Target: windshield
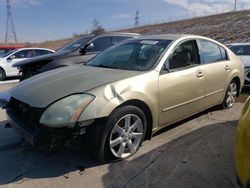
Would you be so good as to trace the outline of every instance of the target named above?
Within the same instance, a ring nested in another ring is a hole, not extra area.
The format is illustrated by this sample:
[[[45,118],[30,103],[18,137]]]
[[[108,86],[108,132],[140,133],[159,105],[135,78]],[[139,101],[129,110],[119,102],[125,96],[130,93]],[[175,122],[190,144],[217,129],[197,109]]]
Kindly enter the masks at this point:
[[[92,38],[93,38],[93,36],[89,36],[87,37],[81,38],[77,40],[73,41],[73,42],[66,45],[57,51],[58,52],[60,53],[65,52],[72,52],[79,48],[80,47]]]
[[[250,45],[244,45],[234,46],[235,45],[228,47],[237,55],[250,55]]]
[[[6,53],[1,55],[0,57],[4,58],[8,56],[14,52],[15,51],[17,50],[13,50],[11,51],[10,51]]]
[[[157,61],[161,55],[171,42],[170,40],[137,40],[123,43],[114,47],[110,48],[97,56],[86,65],[92,66],[108,68],[128,70],[143,71],[150,70]]]

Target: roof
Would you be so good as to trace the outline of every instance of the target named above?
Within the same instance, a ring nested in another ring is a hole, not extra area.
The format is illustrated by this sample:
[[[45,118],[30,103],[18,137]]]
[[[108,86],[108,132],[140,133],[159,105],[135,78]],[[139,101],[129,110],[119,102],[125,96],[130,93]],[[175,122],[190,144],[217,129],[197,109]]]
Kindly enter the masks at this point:
[[[54,52],[54,50],[46,48],[30,47],[25,47],[27,48],[20,48],[16,50],[47,50],[53,52]]]
[[[201,37],[199,36],[194,35],[180,34],[160,34],[158,35],[150,35],[140,36],[137,38],[142,39],[157,40],[162,40],[160,39],[167,40],[175,40],[185,37]]]
[[[235,46],[239,46],[250,45],[250,43],[230,43],[226,45]]]
[[[101,36],[140,36],[140,34],[134,33],[117,32],[107,32],[103,33],[94,35],[96,34],[88,34],[82,35],[78,38],[94,37]]]

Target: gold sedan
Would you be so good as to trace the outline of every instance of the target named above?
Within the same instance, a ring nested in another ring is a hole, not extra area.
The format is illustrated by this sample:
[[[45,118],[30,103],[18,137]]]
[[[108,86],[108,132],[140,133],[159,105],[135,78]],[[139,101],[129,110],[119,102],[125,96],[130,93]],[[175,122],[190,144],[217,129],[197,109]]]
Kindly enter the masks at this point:
[[[211,39],[199,36],[185,35],[156,35],[154,36],[144,36],[124,42],[105,51],[93,59],[85,66],[78,66],[59,69],[35,76],[19,84],[10,91],[10,100],[5,107],[10,124],[31,144],[36,144],[38,139],[53,140],[53,147],[57,139],[63,142],[71,138],[75,139],[84,135],[91,135],[91,147],[99,159],[103,161],[109,161],[115,159],[123,159],[135,154],[144,139],[150,139],[152,135],[162,128],[216,105],[220,105],[224,108],[232,107],[243,86],[244,76],[244,68],[239,58],[225,46]],[[92,47],[90,43],[87,48]]]
[[[243,109],[241,113],[240,119],[238,123],[237,132],[235,155],[236,172],[237,172],[239,182],[242,187],[246,188],[250,188],[250,97],[249,97],[245,104]]]

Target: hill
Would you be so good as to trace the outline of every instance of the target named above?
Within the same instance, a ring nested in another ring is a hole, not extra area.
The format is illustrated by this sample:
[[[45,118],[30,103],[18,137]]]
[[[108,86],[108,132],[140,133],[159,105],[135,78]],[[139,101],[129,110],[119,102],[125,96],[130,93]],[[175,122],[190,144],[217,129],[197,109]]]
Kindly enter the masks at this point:
[[[133,28],[122,30],[124,32],[134,32],[144,34],[156,34],[169,33],[173,34],[176,33],[189,34],[193,34],[205,36],[212,38],[218,41],[223,43],[242,42],[246,42],[250,41],[250,10],[245,10],[243,11],[231,12],[227,13],[208,16],[179,21],[159,24],[142,26],[137,28]]]
[[[166,23],[147,25],[135,28],[131,28],[120,30],[122,32],[130,32],[144,34],[156,34],[171,33],[193,34],[206,36],[214,39],[218,41],[223,43],[242,42],[250,42],[250,10],[243,10],[245,11],[230,12],[222,14],[213,15],[178,21]],[[75,35],[74,37],[65,39],[51,41],[47,41],[40,43],[29,43],[30,46],[44,47],[53,49],[57,49],[79,37],[79,35]]]

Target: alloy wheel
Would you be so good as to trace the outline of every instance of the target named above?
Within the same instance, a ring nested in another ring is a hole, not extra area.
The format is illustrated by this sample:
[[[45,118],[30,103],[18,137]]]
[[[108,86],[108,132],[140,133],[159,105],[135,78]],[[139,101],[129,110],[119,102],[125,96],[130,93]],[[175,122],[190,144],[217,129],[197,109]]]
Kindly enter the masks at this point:
[[[230,84],[228,88],[226,100],[225,103],[226,101],[226,107],[230,108],[231,107],[232,107],[235,101],[235,99],[237,95],[237,86],[235,82],[234,82],[230,83]]]
[[[123,159],[128,157],[135,153],[136,153],[137,150],[142,141],[143,135],[143,130],[144,132],[142,120],[136,115],[134,114],[127,114],[118,120],[111,132],[110,137],[109,143],[110,149],[114,156],[118,158]]]

